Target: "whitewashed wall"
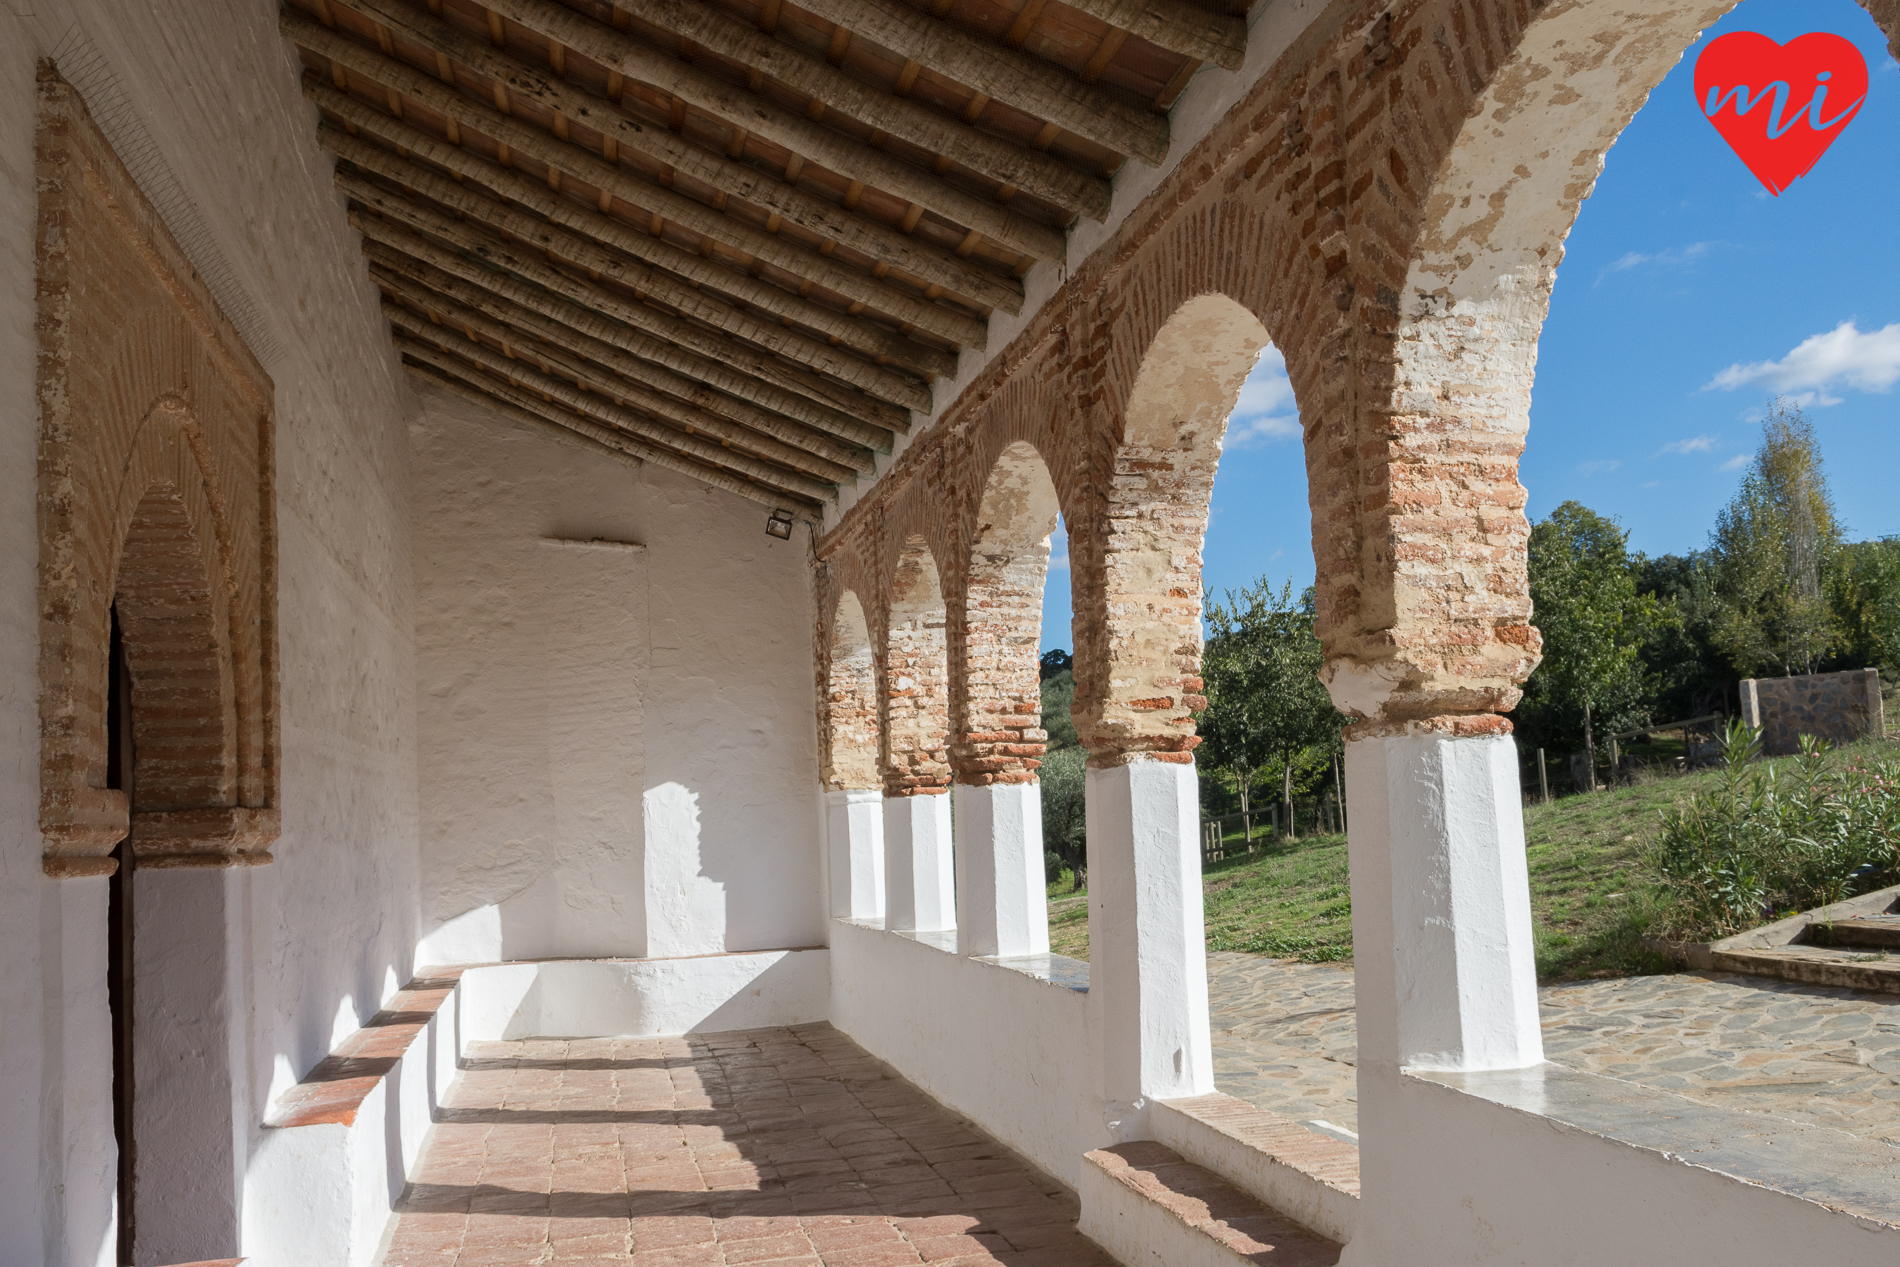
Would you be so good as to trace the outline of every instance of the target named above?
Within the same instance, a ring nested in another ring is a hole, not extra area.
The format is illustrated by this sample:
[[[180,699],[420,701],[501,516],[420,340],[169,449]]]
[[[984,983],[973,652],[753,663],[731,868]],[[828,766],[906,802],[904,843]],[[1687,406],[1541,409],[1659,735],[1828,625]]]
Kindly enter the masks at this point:
[[[255,987],[245,1015],[239,1107],[254,1149],[265,1104],[370,1015],[409,971],[417,923],[413,619],[405,397],[387,337],[297,79],[291,51],[278,35],[276,6],[257,0],[34,0],[0,6],[0,1243],[6,1263],[97,1262],[112,1185],[110,1073],[104,976],[105,881],[52,881],[41,877],[37,806],[33,124],[35,63],[78,29],[102,55],[237,282],[266,312],[262,330],[281,351],[266,362],[277,388],[283,833],[272,866],[247,871],[243,938]]]
[[[445,391],[426,387],[412,433],[415,456],[424,941],[418,958],[444,963],[559,956],[675,956],[816,945],[823,940],[815,824],[800,812],[817,783],[806,543],[768,537],[765,508],[650,465],[636,468],[506,419]]]

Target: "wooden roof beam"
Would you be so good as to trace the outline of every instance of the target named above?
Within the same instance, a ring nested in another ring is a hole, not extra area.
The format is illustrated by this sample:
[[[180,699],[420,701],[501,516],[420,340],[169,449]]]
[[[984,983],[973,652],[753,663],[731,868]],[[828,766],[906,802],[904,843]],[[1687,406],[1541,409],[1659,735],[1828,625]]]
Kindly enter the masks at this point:
[[[815,501],[827,500],[835,494],[834,487],[712,442],[670,430],[636,412],[589,393],[563,379],[546,374],[523,360],[513,360],[447,327],[433,326],[418,317],[423,332],[397,330],[394,341],[400,351],[450,370],[424,353],[433,345],[442,353],[475,366],[504,381],[511,379],[529,391],[554,400],[567,409],[601,423],[626,436],[642,440],[657,450],[670,452]]]
[[[887,357],[926,376],[954,373],[956,355],[908,339],[892,330],[800,297],[738,269],[710,262],[614,217],[552,191],[547,185],[495,167],[485,171],[471,164],[470,175],[510,201],[489,197],[471,184],[457,182],[338,128],[319,129],[320,144],[359,168],[408,187],[443,206],[546,247],[624,283],[652,293],[685,312],[709,302],[709,290],[834,338],[870,357]],[[874,391],[871,378],[858,377],[866,366],[827,348],[828,357],[788,350],[784,353]],[[614,259],[607,247],[652,268],[610,270],[578,250]],[[547,218],[544,222],[513,207],[511,201]],[[694,312],[712,325],[728,320]]]
[[[1195,60],[1211,62],[1230,71],[1239,69],[1245,56],[1247,25],[1243,18],[1210,12],[1177,0],[1062,0],[1065,4],[1160,47]]]
[[[635,466],[648,461],[777,509],[796,509],[816,517],[820,504],[772,487],[763,486],[616,434],[566,410],[549,405],[421,343],[416,360],[404,359],[404,369],[415,377],[441,387],[518,424],[537,429],[551,429],[565,441],[608,454]]]
[[[624,40],[607,68],[667,92],[735,127],[743,127],[843,176],[860,179],[895,196],[918,203],[967,228],[979,229],[994,242],[1046,261],[1061,261],[1065,247],[1064,233],[1014,213],[1002,205],[960,191],[931,174],[790,111],[763,102],[749,92],[651,47]],[[473,70],[592,128],[607,114],[623,117],[615,104],[570,87],[547,71],[469,38],[458,29],[394,0],[355,0],[352,7],[468,66]],[[590,30],[606,30],[589,18],[548,3],[544,9],[530,10],[523,0],[497,0],[509,7],[494,9],[514,19],[519,12],[542,20],[522,24],[577,49]],[[570,102],[566,107],[550,104],[558,98]]]
[[[734,420],[652,384],[656,373],[607,345],[588,346],[588,341],[569,332],[552,331],[557,337],[544,339],[539,332],[507,321],[507,314],[470,307],[387,270],[371,266],[372,279],[387,293],[452,325],[527,352],[561,368],[561,373],[603,394],[618,397],[650,415],[688,431],[744,447],[759,456],[791,467],[833,484],[875,469],[870,452],[840,444],[828,436],[804,430],[782,418],[748,416],[746,421]],[[622,376],[614,366],[630,363],[640,377]],[[694,386],[668,376],[660,381],[690,389]],[[713,395],[701,389],[694,396]]]
[[[1023,297],[1021,285],[906,235],[889,226],[783,182],[721,152],[707,150],[629,116],[610,103],[557,80],[548,81],[541,105],[577,120],[613,141],[616,147],[754,205],[812,233],[985,306],[1020,313]],[[306,49],[500,141],[504,123],[520,131],[508,133],[521,140],[552,135],[519,124],[491,107],[403,63],[353,41],[288,8],[279,17],[285,35]],[[487,56],[493,49],[463,38],[457,29],[441,24],[458,50]],[[628,200],[650,205],[649,195]]]
[[[618,381],[613,375],[566,354],[525,339],[481,315],[447,301],[424,301],[427,308],[441,317],[440,322],[386,298],[382,311],[393,327],[421,338],[441,341],[440,326],[472,338],[480,334],[517,353],[516,357],[551,377],[601,397],[679,432],[681,438],[700,437],[832,486],[857,475],[851,467],[832,462],[632,384]]]
[[[972,34],[947,20],[935,18],[897,0],[800,0],[800,7],[851,30],[938,73],[1121,154],[1132,155],[1152,165],[1160,163],[1168,148],[1169,126],[1165,116],[1131,104],[1101,88],[1082,82],[1058,65]]]
[[[501,114],[490,107],[453,93],[454,99],[440,104],[463,108],[456,114],[432,105],[438,112],[507,145],[514,154],[534,159],[691,231],[707,237],[961,346],[984,347],[987,324],[847,267],[776,235],[763,232],[694,200],[637,179],[618,166]],[[366,102],[311,75],[305,75],[304,91],[324,112],[463,177],[471,177],[521,203],[553,217],[544,207],[556,205],[563,215],[577,212],[572,199],[561,198],[541,184],[381,111]]]
[[[499,230],[531,250],[550,254],[606,277],[729,336],[836,378],[879,399],[914,410],[929,410],[929,387],[747,312],[658,270],[617,255],[590,239],[565,231],[445,179],[446,190],[430,184],[425,171],[413,170],[407,183],[451,211],[437,210],[408,195],[383,188],[362,175],[339,167],[334,182],[358,203],[481,254],[521,253],[509,249],[499,235],[487,244],[471,234],[472,223],[456,219],[451,210],[488,229]]]
[[[848,413],[852,411],[852,393],[835,388],[822,378],[750,344],[723,336],[689,321],[667,315],[640,302],[621,297],[554,267],[536,252],[521,250],[477,228],[449,223],[453,227],[427,228],[426,232],[493,270],[532,282],[582,306],[711,359],[723,359],[748,374]],[[389,232],[389,227],[410,228],[407,223],[358,214],[353,221],[365,235],[398,246],[402,240]],[[857,399],[890,409],[884,402],[860,395]]]
[[[981,131],[919,103],[867,85],[819,58],[778,40],[700,0],[643,0],[638,16],[716,54],[759,71],[845,115],[945,157],[1002,184],[1009,185],[1075,213],[1102,221],[1109,208],[1109,183],[1079,171],[1042,152]],[[629,37],[602,26],[562,20],[561,27],[590,36],[589,46],[576,46],[592,60],[613,66]],[[546,16],[543,0],[500,0],[505,4]]]
[[[396,270],[440,292],[453,294],[485,309],[499,299],[637,357],[830,435],[885,452],[892,448],[892,430],[875,423],[887,419],[908,420],[908,413],[866,399],[866,410],[850,414],[783,384],[741,358],[704,354],[652,333],[648,325],[620,319],[609,304],[594,308],[537,279],[525,280],[445,248],[394,222],[358,217],[364,254],[374,263]],[[640,309],[641,321],[654,321],[655,315]],[[468,293],[450,287],[444,279],[468,288]]]

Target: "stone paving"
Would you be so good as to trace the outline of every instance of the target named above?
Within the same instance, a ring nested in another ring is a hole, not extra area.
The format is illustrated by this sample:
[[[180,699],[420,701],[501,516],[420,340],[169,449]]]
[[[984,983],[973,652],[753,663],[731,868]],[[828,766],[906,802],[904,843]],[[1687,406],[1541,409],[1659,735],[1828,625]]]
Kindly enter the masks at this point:
[[[1900,1146],[1900,997],[1722,974],[1691,973],[1566,984],[1540,989],[1546,1055],[1558,1064],[1672,1091],[1706,1103],[1836,1128]],[[1219,952],[1208,956],[1216,1079],[1221,1090],[1297,1120],[1321,1120],[1357,1131],[1353,975],[1349,968]]]
[[[829,1026],[661,1039],[536,1040],[475,1044],[428,1144],[382,1260],[386,1267],[514,1267],[550,1263],[629,1267],[886,1267],[927,1262],[945,1267],[1113,1267],[1075,1228],[1075,1198],[891,1072]]]

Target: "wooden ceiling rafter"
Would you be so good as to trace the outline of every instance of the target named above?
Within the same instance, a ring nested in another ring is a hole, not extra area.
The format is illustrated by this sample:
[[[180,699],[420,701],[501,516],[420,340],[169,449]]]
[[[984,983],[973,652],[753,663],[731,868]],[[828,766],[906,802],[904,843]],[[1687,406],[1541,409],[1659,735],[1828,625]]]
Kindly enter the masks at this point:
[[[1012,281],[903,234],[873,218],[846,214],[823,198],[785,184],[736,159],[729,150],[709,151],[623,113],[612,103],[555,80],[533,101],[557,120],[579,118],[603,139],[600,167],[592,166],[596,151],[526,123],[488,97],[479,99],[465,91],[454,75],[428,74],[399,58],[383,55],[291,9],[281,19],[285,34],[340,74],[340,68],[409,99],[452,122],[590,181],[611,174],[619,187],[657,189],[665,187],[639,178],[616,161],[622,151],[668,175],[689,178],[715,191],[714,211],[719,198],[736,198],[758,209],[759,220],[779,217],[820,240],[819,253],[833,243],[915,279],[918,290],[941,284],[950,295],[965,297],[973,311],[999,306],[1010,313],[1021,310],[1021,288]],[[462,53],[486,55],[464,35],[448,27]],[[641,203],[651,197],[630,194],[627,201]]]
[[[513,381],[517,391],[526,390],[653,447],[716,469],[724,469],[814,503],[834,496],[833,485],[763,461],[699,437],[688,436],[657,424],[637,411],[601,398],[519,359],[512,359],[445,326],[436,326],[418,318],[421,329],[400,328],[394,333],[399,351],[429,359],[420,349],[431,346],[496,378]]]
[[[304,52],[305,84],[405,366],[413,374],[627,461],[651,461],[805,516],[863,474],[930,403],[932,381],[954,377],[962,349],[984,349],[991,312],[1023,310],[1022,278],[1037,261],[1062,261],[1069,224],[1107,216],[1111,173],[1129,157],[1155,164],[1168,146],[1167,109],[1202,63],[1235,68],[1245,48],[1245,24],[1211,0],[802,0],[648,0],[621,9],[595,0],[288,0],[281,27]]]
[[[621,320],[617,314],[581,304],[557,289],[501,270],[488,263],[437,244],[400,226],[378,220],[358,220],[364,235],[363,251],[373,264],[389,268],[443,294],[462,295],[492,311],[499,305],[513,305],[568,330],[612,346],[632,357],[705,385],[708,391],[730,396],[834,437],[883,452],[891,448],[896,422],[880,426],[758,374],[743,363],[713,356],[656,336],[640,323]]]
[[[494,127],[507,136],[490,138],[510,145],[511,153],[545,163],[550,171],[547,190],[531,189],[530,179],[460,145],[451,144],[398,118],[382,114],[356,96],[306,76],[305,92],[326,115],[440,168],[456,178],[472,178],[496,192],[552,218],[586,210],[574,199],[557,198],[556,176],[597,187],[596,212],[602,199],[618,199],[642,216],[657,216],[741,257],[747,267],[760,260],[785,273],[885,316],[892,328],[908,323],[955,346],[982,346],[988,332],[980,319],[925,300],[872,275],[839,266],[823,255],[723,215],[691,199],[622,175],[617,168],[575,147],[537,147],[511,127]],[[617,216],[609,224],[627,223]]]
[[[859,358],[790,326],[790,318],[771,319],[770,310],[750,311],[585,237],[537,219],[448,180],[436,181],[418,168],[407,173],[410,186],[441,207],[430,206],[414,195],[383,188],[357,171],[339,165],[334,181],[358,204],[472,250],[482,250],[481,230],[517,249],[526,248],[585,269],[593,281],[612,280],[640,297],[733,339],[750,343],[816,374],[822,374],[883,401],[908,409],[928,409],[930,392],[922,382]],[[467,191],[459,199],[452,191]]]
[[[702,113],[776,143],[803,160],[839,174],[857,176],[892,195],[920,204],[959,224],[983,229],[989,238],[1048,262],[1062,258],[1064,234],[953,186],[890,155],[864,145],[798,113],[762,102],[752,93],[678,59],[675,55],[635,41],[551,0],[496,0],[496,4],[535,20],[519,25],[581,52],[602,36],[613,38],[618,62],[607,67],[660,91]],[[541,102],[563,97],[575,103],[569,110],[556,110],[592,127],[591,118],[616,107],[503,50],[478,43],[449,23],[412,9],[401,0],[358,0],[352,7],[419,43],[440,48],[472,71]]]
[[[529,344],[555,357],[603,390],[636,392],[643,388],[728,424],[785,442],[855,474],[868,474],[876,469],[871,450],[814,428],[798,426],[786,418],[711,389],[542,316],[511,301],[414,262],[382,261],[372,258],[370,276],[384,292],[422,310],[432,311],[498,342],[507,339]],[[686,426],[694,425],[692,414],[683,419]],[[651,412],[667,413],[664,405]]]
[[[1070,212],[1100,221],[1107,212],[1110,191],[1107,183],[1032,148],[998,137],[910,100],[900,92],[880,90],[844,72],[824,58],[815,57],[744,24],[701,0],[644,0],[640,14],[643,21],[669,31],[713,53],[756,70],[808,95],[827,110],[835,110],[880,128],[1005,185],[1024,190]],[[612,56],[611,47],[602,39],[601,56]]]
[[[1030,54],[967,32],[946,17],[936,17],[896,0],[804,0],[799,6],[822,18],[850,27],[861,35],[922,66],[1116,152],[1158,165],[1168,148],[1168,125],[1166,116],[1136,105]]]
[[[488,375],[428,344],[412,341],[413,351],[399,337],[396,342],[407,372],[526,426],[550,429],[630,463],[651,462],[773,508],[795,509],[814,518],[820,511],[820,503],[639,442]]]
[[[504,355],[519,349],[541,362],[542,373],[573,383],[578,389],[603,396],[619,407],[629,408],[662,426],[690,436],[709,439],[736,452],[833,486],[859,474],[853,467],[753,431],[711,413],[661,395],[621,379],[583,359],[514,332],[481,314],[439,297],[410,295],[397,287],[402,303],[385,298],[384,314],[395,327],[427,339],[430,325],[448,324],[476,341],[485,340],[500,347]]]

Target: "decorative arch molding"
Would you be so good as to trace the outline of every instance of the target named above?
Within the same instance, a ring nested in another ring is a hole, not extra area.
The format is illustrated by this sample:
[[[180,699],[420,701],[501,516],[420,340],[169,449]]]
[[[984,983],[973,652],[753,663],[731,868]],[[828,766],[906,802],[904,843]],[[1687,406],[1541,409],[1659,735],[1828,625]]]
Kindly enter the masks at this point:
[[[227,866],[267,862],[279,829],[273,387],[84,110],[77,93],[44,61],[38,82],[39,568],[41,822],[46,873],[55,876],[105,875],[118,865],[108,854],[128,835],[142,867]],[[109,639],[116,606],[133,694],[134,805],[107,781]]]

